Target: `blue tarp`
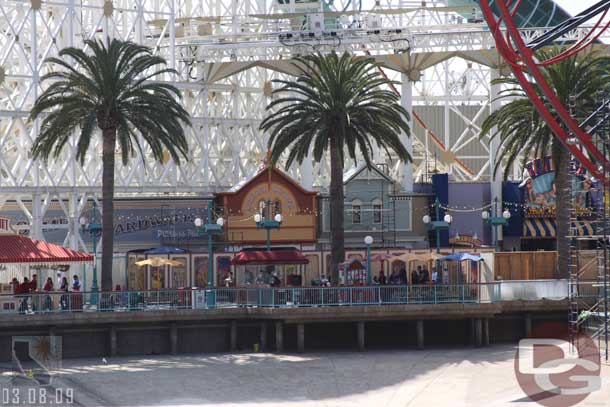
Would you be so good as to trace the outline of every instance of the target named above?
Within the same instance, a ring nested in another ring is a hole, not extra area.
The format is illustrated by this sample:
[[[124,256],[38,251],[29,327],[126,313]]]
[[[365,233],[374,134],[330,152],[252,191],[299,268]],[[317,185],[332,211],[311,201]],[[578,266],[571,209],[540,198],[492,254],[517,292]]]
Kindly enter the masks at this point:
[[[455,253],[438,259],[438,261],[461,261],[465,260],[478,261],[483,261],[483,260],[480,256],[474,255],[467,253]]]
[[[187,252],[186,250],[175,247],[167,246],[161,246],[161,247],[150,249],[144,252],[144,254],[148,255],[153,254],[153,255],[164,254],[183,254]]]

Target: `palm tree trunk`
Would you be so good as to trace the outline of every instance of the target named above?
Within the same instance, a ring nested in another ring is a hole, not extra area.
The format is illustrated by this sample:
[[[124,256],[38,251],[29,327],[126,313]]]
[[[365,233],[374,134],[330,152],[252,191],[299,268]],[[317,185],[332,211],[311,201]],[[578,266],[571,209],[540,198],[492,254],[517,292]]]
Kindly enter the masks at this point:
[[[330,198],[330,216],[331,238],[331,266],[330,277],[332,284],[339,284],[339,264],[345,261],[344,234],[344,201],[343,178],[343,160],[339,150],[342,146],[335,145],[331,139],[330,153],[331,163]]]
[[[102,291],[112,291],[113,287],[113,281],[112,277],[113,267],[113,250],[114,218],[113,213],[115,154],[116,132],[116,128],[108,128],[103,130],[103,150],[102,154],[103,164],[102,191],[102,196],[103,202],[102,207],[103,211],[102,222],[102,256],[101,279],[101,287]]]
[[[555,165],[556,211],[556,222],[557,228],[556,232],[557,250],[557,259],[556,278],[569,278],[569,272],[570,241],[568,237],[570,230],[570,212],[572,200],[569,167],[569,155],[563,145],[557,141],[553,141],[552,152]]]

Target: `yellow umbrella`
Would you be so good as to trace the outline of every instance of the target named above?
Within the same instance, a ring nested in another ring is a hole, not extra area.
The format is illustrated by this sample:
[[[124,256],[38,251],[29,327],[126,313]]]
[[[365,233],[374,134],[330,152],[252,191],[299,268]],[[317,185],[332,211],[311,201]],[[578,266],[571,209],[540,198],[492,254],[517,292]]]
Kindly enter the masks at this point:
[[[145,260],[139,261],[134,264],[141,267],[149,265],[153,267],[159,267],[167,265],[175,267],[184,266],[184,264],[180,262],[165,258],[159,257],[153,257]]]

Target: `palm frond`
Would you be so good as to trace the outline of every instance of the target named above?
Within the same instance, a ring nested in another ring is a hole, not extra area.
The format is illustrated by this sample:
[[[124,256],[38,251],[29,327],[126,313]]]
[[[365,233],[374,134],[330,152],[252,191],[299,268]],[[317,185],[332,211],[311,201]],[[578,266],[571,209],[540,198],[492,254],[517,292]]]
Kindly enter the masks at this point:
[[[360,155],[368,165],[372,165],[372,152],[374,143],[383,150],[391,151],[402,161],[412,161],[410,156],[401,139],[402,135],[410,136],[408,112],[400,105],[400,97],[385,88],[391,83],[379,73],[375,61],[371,58],[354,57],[346,53],[341,55],[331,53],[326,55],[314,54],[296,58],[294,64],[299,74],[294,80],[273,80],[279,86],[272,93],[277,98],[268,104],[267,109],[269,113],[260,126],[261,130],[268,132],[271,161],[275,164],[287,150],[286,168],[296,162],[300,163],[310,155],[316,161],[320,161],[332,142],[342,146],[341,153],[355,161]]]
[[[77,158],[82,162],[85,158],[97,127],[101,129],[112,127],[117,133],[117,140],[123,163],[142,150],[138,140],[140,136],[149,144],[156,160],[163,161],[163,151],[167,151],[178,165],[182,158],[188,159],[188,145],[184,130],[185,126],[190,126],[190,116],[180,103],[180,93],[176,87],[166,83],[150,82],[153,78],[163,74],[175,74],[175,70],[163,67],[166,63],[162,57],[153,55],[148,47],[113,39],[107,46],[103,41],[93,40],[84,41],[91,52],[76,48],[63,48],[57,57],[48,58],[46,62],[54,66],[54,70],[42,77],[42,81],[53,81],[38,98],[31,112],[30,119],[35,119],[44,115],[40,132],[32,147],[33,157],[45,159],[59,155],[73,133],[78,133]]]

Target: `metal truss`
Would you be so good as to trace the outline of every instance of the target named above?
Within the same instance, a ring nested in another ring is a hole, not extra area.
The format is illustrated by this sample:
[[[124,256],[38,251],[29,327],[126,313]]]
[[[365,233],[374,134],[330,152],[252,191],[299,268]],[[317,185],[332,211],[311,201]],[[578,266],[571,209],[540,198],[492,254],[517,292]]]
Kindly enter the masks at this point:
[[[460,14],[472,8],[448,7],[441,1],[429,1],[425,8],[420,1],[386,0],[355,2],[340,0],[329,6],[325,1],[313,4],[272,0],[245,1],[235,0],[0,0],[0,210],[6,201],[15,202],[30,222],[30,235],[44,239],[44,227],[38,223],[50,205],[59,206],[69,219],[67,244],[73,247],[82,246],[76,221],[89,200],[101,195],[101,142],[93,142],[86,162],[81,165],[75,158],[75,137],[59,159],[47,163],[31,160],[30,149],[40,123],[27,121],[30,108],[42,89],[39,78],[49,69],[42,61],[67,46],[83,46],[83,39],[111,36],[147,44],[180,73],[177,77],[162,77],[182,89],[184,105],[192,116],[193,126],[188,132],[191,160],[179,167],[169,159],[157,164],[148,150],[115,171],[117,196],[204,196],[226,188],[251,175],[260,165],[265,155],[267,138],[257,129],[272,94],[272,79],[292,74],[290,57],[315,51],[344,50],[377,58],[390,78],[400,80],[403,104],[414,111],[413,167],[405,166],[378,152],[376,161],[389,163],[394,177],[404,182],[412,171],[414,180],[423,180],[435,170],[450,173],[457,180],[490,180],[490,149],[486,140],[479,140],[480,121],[490,112],[490,77],[508,71],[495,51],[493,38],[483,24],[466,24]],[[323,188],[328,184],[329,164],[307,162],[290,173],[306,185]],[[443,114],[440,122],[425,116],[434,109]],[[581,37],[579,29],[563,35],[567,40]],[[545,31],[533,29],[524,34],[533,39]]]

